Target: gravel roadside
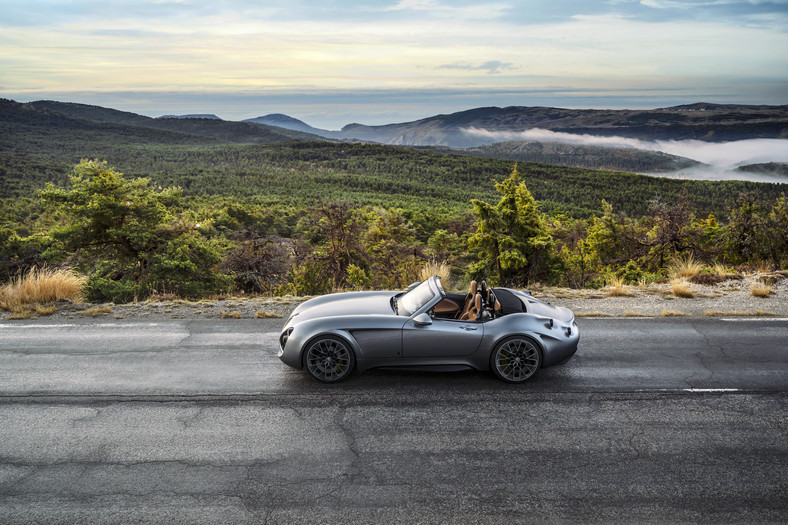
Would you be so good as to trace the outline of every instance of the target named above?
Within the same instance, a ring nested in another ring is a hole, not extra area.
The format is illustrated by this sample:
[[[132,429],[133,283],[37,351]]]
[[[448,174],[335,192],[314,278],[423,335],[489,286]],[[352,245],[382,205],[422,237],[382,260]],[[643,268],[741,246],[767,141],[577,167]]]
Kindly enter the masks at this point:
[[[579,317],[627,317],[686,316],[702,317],[727,316],[788,317],[788,279],[778,275],[767,297],[755,297],[750,289],[763,278],[748,276],[741,279],[730,280],[711,286],[688,284],[693,297],[683,298],[673,295],[670,284],[656,284],[643,287],[625,287],[623,292],[628,295],[614,296],[607,290],[583,290],[535,287],[532,291],[534,296],[555,305],[569,308]],[[224,299],[195,301],[173,300],[151,300],[137,303],[96,305],[62,301],[56,305],[54,312],[34,311],[26,319],[70,319],[88,317],[158,320],[165,319],[205,319],[228,318],[248,319],[257,318],[285,318],[305,297],[241,297]],[[9,323],[15,322],[14,315],[8,312],[1,312],[0,318]]]

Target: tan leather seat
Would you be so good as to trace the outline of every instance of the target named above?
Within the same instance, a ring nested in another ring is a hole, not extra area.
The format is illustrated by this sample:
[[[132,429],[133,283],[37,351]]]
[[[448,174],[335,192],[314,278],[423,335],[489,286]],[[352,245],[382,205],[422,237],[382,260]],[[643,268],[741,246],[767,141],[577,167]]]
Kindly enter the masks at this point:
[[[475,297],[477,294],[477,284],[475,280],[472,280],[469,287],[469,293],[466,295],[463,307],[458,313],[456,318],[462,320],[467,319],[467,315],[474,304]]]
[[[478,320],[481,315],[483,309],[482,306],[482,295],[479,293],[477,293],[472,307],[469,313],[468,320],[470,321],[474,321]]]

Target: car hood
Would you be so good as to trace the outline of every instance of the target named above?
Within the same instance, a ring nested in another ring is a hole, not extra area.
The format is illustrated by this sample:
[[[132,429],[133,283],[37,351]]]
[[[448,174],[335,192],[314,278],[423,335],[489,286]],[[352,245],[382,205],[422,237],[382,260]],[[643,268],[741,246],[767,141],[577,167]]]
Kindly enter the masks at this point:
[[[310,319],[329,317],[361,315],[395,315],[391,306],[391,298],[397,292],[349,292],[322,296],[311,299],[303,303],[293,311],[287,324],[298,323]]]

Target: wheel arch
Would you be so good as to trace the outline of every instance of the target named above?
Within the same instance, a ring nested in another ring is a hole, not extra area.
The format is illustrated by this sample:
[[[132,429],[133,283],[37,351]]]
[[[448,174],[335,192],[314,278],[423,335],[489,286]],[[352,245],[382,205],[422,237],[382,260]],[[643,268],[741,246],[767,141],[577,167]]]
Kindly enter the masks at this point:
[[[321,337],[328,336],[338,337],[347,344],[354,355],[354,369],[357,369],[358,365],[358,358],[360,354],[360,347],[348,330],[325,330],[311,335],[301,347],[299,353],[299,362],[302,370],[306,367],[304,361],[306,351],[315,340]]]
[[[488,359],[488,365],[492,370],[492,362],[496,350],[502,342],[510,338],[519,337],[526,338],[533,342],[540,355],[540,369],[546,368],[545,363],[545,346],[538,335],[531,332],[520,331],[522,332],[516,332],[503,334],[498,337],[492,342]]]

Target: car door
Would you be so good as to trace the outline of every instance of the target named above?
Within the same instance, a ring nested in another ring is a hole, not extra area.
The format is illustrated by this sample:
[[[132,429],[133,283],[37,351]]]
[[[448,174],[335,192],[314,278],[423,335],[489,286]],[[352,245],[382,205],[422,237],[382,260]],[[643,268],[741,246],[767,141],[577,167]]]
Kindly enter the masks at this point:
[[[421,325],[415,323],[413,318],[404,324],[402,338],[404,358],[463,356],[473,354],[479,347],[484,331],[484,323],[478,322],[452,320],[436,318],[432,320],[431,324]]]

